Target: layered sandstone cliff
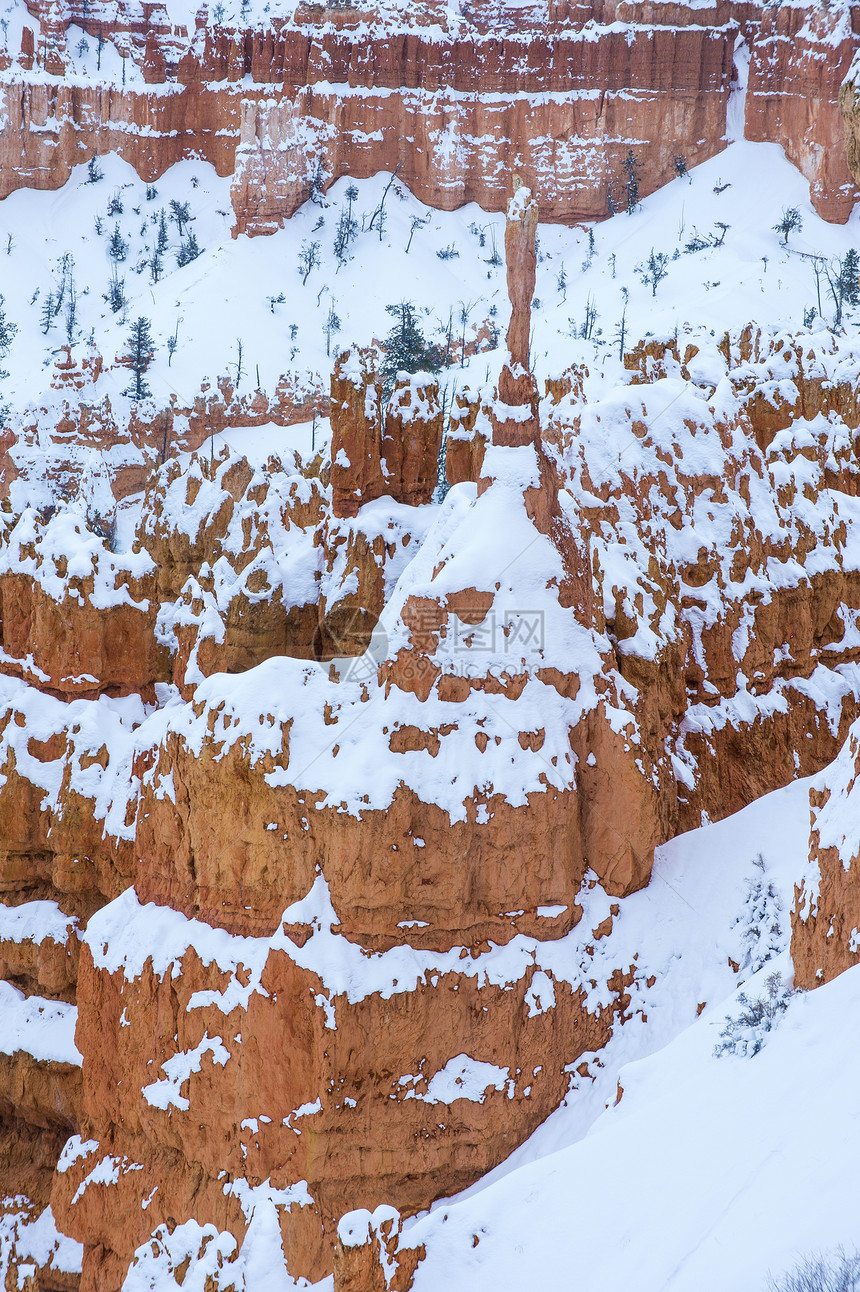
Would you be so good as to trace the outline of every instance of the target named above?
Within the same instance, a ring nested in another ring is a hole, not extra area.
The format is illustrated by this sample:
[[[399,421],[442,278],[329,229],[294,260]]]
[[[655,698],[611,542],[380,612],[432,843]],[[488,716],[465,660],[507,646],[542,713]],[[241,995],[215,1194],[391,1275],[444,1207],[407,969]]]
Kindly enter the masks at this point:
[[[457,14],[442,4],[357,8],[298,6],[290,19],[272,17],[245,31],[213,22],[202,8],[193,30],[172,22],[160,6],[128,7],[30,0],[19,49],[8,48],[0,78],[6,127],[0,165],[0,195],[22,186],[57,187],[90,155],[116,150],[150,181],[183,156],[205,157],[223,176],[234,172],[233,203],[239,231],[270,232],[292,213],[316,185],[395,169],[418,197],[448,210],[473,200],[491,211],[505,208],[509,176],[517,171],[536,193],[544,220],[600,219],[626,200],[622,161],[632,145],[638,157],[640,193],[650,193],[673,177],[678,155],[691,167],[725,147],[727,107],[739,28],[751,51],[749,138],[779,142],[808,178],[815,207],[830,220],[846,220],[854,197],[836,98],[857,45],[853,6],[719,4],[708,8],[635,3],[472,5]],[[103,73],[80,66],[66,38],[71,26],[116,51]]]

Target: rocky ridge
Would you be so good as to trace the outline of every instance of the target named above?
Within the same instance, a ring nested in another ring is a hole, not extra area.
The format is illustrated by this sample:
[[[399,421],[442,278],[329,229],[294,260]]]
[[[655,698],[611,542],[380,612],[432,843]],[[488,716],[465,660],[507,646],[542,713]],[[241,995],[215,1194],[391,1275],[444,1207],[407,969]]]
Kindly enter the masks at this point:
[[[453,487],[441,508],[426,506],[443,429],[432,382],[400,381],[383,414],[379,380],[366,353],[343,355],[331,383],[332,442],[313,457],[271,458],[261,468],[234,451],[194,452],[164,462],[153,476],[128,545],[99,533],[72,500],[49,512],[4,513],[3,614],[3,962],[16,1009],[78,1020],[75,1043],[53,1026],[45,1050],[13,1049],[3,1069],[4,1128],[13,1162],[24,1124],[41,1145],[26,1185],[32,1208],[82,1245],[83,1288],[117,1289],[149,1240],[174,1263],[229,1287],[243,1268],[245,1234],[269,1234],[295,1276],[335,1275],[342,1289],[384,1274],[404,1288],[420,1254],[405,1243],[394,1273],[400,1220],[490,1169],[546,1117],[649,990],[633,958],[591,967],[627,897],[648,882],[655,844],[832,761],[857,714],[860,594],[854,525],[858,481],[856,359],[849,343],[824,332],[790,335],[753,327],[716,339],[701,330],[637,345],[625,358],[633,383],[586,402],[583,371],[574,367],[539,394],[527,363],[536,207],[521,187],[508,216],[509,352],[497,389],[461,392],[445,458]],[[74,1251],[57,1236],[41,1264],[43,1284],[73,1275]],[[10,1260],[26,1263],[26,1220]]]

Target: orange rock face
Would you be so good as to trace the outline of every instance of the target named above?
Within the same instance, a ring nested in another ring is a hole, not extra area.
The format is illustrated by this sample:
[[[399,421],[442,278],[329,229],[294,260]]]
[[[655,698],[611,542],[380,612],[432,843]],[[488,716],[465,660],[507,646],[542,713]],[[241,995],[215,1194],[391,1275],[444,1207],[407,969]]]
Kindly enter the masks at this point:
[[[434,381],[399,381],[387,402],[369,353],[340,356],[329,391],[301,391],[285,377],[274,396],[239,396],[226,380],[182,406],[122,419],[86,394],[103,360],[62,355],[51,380],[65,401],[48,472],[61,505],[37,514],[3,511],[0,556],[0,965],[5,1009],[56,1010],[66,1049],[0,1056],[0,1184],[25,1192],[83,1246],[83,1292],[117,1292],[140,1245],[169,1254],[182,1225],[208,1226],[229,1268],[247,1232],[266,1223],[294,1278],[333,1275],[339,1292],[408,1287],[418,1253],[393,1270],[398,1211],[408,1215],[471,1183],[529,1136],[628,1015],[637,965],[595,963],[622,899],[648,883],[655,845],[830,761],[858,714],[860,579],[839,502],[860,493],[857,384],[832,340],[757,332],[648,341],[625,357],[632,385],[589,404],[582,369],[552,380],[542,399],[527,361],[537,218],[601,217],[619,160],[636,138],[646,191],[721,147],[738,18],[752,47],[749,136],[783,141],[829,218],[845,218],[853,192],[842,165],[835,95],[855,37],[800,12],[721,4],[692,16],[678,5],[533,4],[501,31],[497,6],[478,2],[457,34],[432,0],[368,38],[358,10],[298,10],[295,21],[256,32],[172,29],[155,6],[117,7],[111,31],[140,64],[151,92],[73,83],[60,5],[34,4],[41,32],[2,73],[8,127],[0,154],[0,190],[59,184],[83,153],[117,148],[149,179],[193,149],[230,174],[239,229],[269,232],[307,197],[312,179],[392,170],[434,206],[508,206],[513,172],[530,186],[513,197],[505,239],[512,317],[497,391],[458,391],[443,453],[451,496],[433,508],[445,420]],[[814,796],[811,864],[795,911],[793,945],[798,981],[812,986],[860,957],[857,842],[837,834],[860,756],[854,731],[832,786]],[[147,491],[134,540],[118,553],[112,515],[77,517],[64,504],[75,443],[127,449],[110,484],[116,498]],[[302,421],[331,410],[332,455],[271,457],[263,467],[204,441],[226,427]],[[32,467],[41,409],[14,443],[4,441],[4,485]],[[607,425],[638,451],[606,464]],[[41,1271],[45,1287],[73,1287],[74,1269]],[[203,1242],[175,1259],[177,1281],[203,1256]]]
[[[845,127],[839,108],[840,90],[860,41],[852,11],[834,11],[825,6],[797,7],[782,6],[762,10],[760,34],[752,40],[748,95],[746,138],[781,143],[790,159],[809,180],[811,201],[821,216],[835,222],[846,222],[857,196],[857,170],[850,171]],[[848,129],[849,149],[852,135]]]
[[[822,787],[810,791],[810,846],[808,871],[796,889],[792,920],[791,951],[797,985],[807,991],[828,981],[860,961],[860,839],[857,828],[856,787],[860,740],[855,724],[838,758],[826,774],[826,780]]]
[[[640,153],[643,195],[671,179],[679,152],[693,166],[721,149],[737,22],[753,53],[748,137],[781,142],[810,180],[814,204],[829,219],[846,220],[854,187],[845,160],[837,93],[858,41],[847,20],[824,11],[721,4],[696,12],[674,4],[566,4],[554,2],[509,10],[474,5],[456,30],[447,30],[447,10],[438,3],[373,14],[380,32],[369,36],[359,13],[299,6],[293,21],[249,32],[200,23],[193,34],[160,21],[156,9],[147,24],[120,5],[111,22],[76,14],[92,37],[111,36],[140,64],[145,81],[170,93],[69,82],[64,30],[72,15],[56,6],[31,4],[42,27],[37,58],[56,80],[29,83],[34,54],[28,47],[4,76],[7,153],[0,153],[0,196],[21,186],[56,187],[83,156],[117,150],[149,181],[185,155],[205,156],[222,176],[236,172],[232,198],[240,232],[271,232],[305,200],[320,166],[327,180],[398,168],[402,179],[423,201],[449,210],[473,200],[489,210],[505,209],[513,171],[533,190],[545,220],[599,219],[608,213],[607,194],[632,140]],[[441,38],[424,30],[431,21],[443,30]]]
[[[357,1206],[415,1212],[499,1162],[559,1103],[574,1065],[623,1023],[636,965],[604,967],[596,999],[588,970],[615,901],[648,883],[655,844],[830,761],[858,709],[852,624],[860,599],[837,500],[858,493],[855,395],[834,341],[745,332],[716,340],[700,334],[636,348],[627,358],[636,382],[608,402],[586,402],[579,370],[554,381],[541,401],[526,369],[520,404],[461,393],[447,464],[467,461],[444,526],[427,527],[442,427],[433,385],[415,377],[395,390],[382,425],[377,378],[364,356],[342,359],[332,383],[333,459],[270,459],[263,470],[229,451],[165,462],[156,472],[133,546],[121,556],[90,529],[73,536],[88,565],[63,566],[70,514],[5,518],[8,588],[31,587],[55,616],[76,599],[105,633],[130,596],[147,601],[135,654],[89,652],[90,691],[64,690],[66,639],[12,613],[4,650],[0,875],[9,908],[51,902],[67,922],[29,942],[0,936],[6,982],[77,1013],[83,1067],[18,1056],[0,1074],[9,1161],[17,1161],[21,1119],[40,1128],[30,1196],[46,1199],[51,1156],[73,1131],[51,1186],[53,1216],[84,1248],[83,1288],[112,1292],[149,1235],[192,1221],[240,1241],[261,1216],[245,1191],[264,1187],[279,1241],[294,1275],[377,1279],[385,1235],[344,1244],[337,1223]],[[819,902],[847,911],[823,969],[852,961],[851,871],[830,858],[823,832]],[[608,474],[601,467],[605,417],[626,427],[639,453]],[[822,914],[795,926],[797,973],[819,974]],[[525,442],[499,442],[495,433],[518,407],[537,423]],[[139,702],[147,678],[160,708]],[[528,277],[513,287],[528,311]],[[697,471],[684,471],[694,440]],[[720,401],[710,380],[721,364]]]

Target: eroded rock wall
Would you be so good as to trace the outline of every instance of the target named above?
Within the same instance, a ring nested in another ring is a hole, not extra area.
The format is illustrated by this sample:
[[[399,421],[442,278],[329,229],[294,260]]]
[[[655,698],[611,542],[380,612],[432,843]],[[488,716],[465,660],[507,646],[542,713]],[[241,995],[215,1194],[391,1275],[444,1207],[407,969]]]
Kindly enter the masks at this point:
[[[182,1225],[208,1227],[228,1268],[252,1226],[264,1227],[294,1276],[358,1278],[365,1259],[338,1222],[357,1207],[417,1212],[498,1164],[559,1103],[575,1074],[585,1082],[609,1037],[648,990],[634,961],[599,954],[627,898],[649,881],[654,847],[679,831],[721,816],[833,758],[860,707],[860,578],[852,501],[859,492],[857,354],[848,338],[748,329],[716,339],[703,329],[635,347],[625,361],[635,380],[586,400],[584,374],[574,367],[539,392],[525,354],[535,231],[534,200],[521,186],[508,211],[512,329],[498,390],[460,396],[447,476],[461,480],[439,507],[426,501],[441,430],[431,382],[400,381],[383,424],[379,379],[366,355],[344,357],[332,378],[332,448],[255,462],[227,447],[156,463],[134,535],[119,545],[61,493],[54,507],[3,513],[0,745],[0,941],[6,1009],[31,1039],[35,1017],[51,1017],[45,1048],[12,1035],[0,1065],[0,1112],[10,1161],[18,1160],[22,1124],[39,1129],[29,1205],[53,1223],[76,1244],[86,1292],[116,1292],[142,1243],[166,1250]],[[834,946],[854,957],[849,914]],[[837,870],[820,821],[821,867]]]
[[[7,124],[0,159],[0,195],[22,186],[54,188],[66,181],[70,168],[96,153],[119,152],[149,181],[183,156],[204,156],[222,176],[234,173],[233,202],[239,232],[266,233],[278,227],[319,183],[395,169],[420,199],[447,210],[473,200],[489,211],[505,208],[510,174],[519,173],[536,194],[542,219],[573,221],[607,216],[609,186],[621,186],[621,162],[631,144],[637,149],[643,196],[673,178],[676,155],[692,166],[724,148],[728,97],[738,28],[752,50],[747,137],[780,143],[810,181],[813,202],[826,219],[846,220],[854,197],[838,103],[839,88],[859,42],[852,5],[763,7],[745,3],[691,9],[679,4],[471,5],[468,18],[450,19],[444,6],[330,9],[299,6],[292,21],[246,31],[210,24],[202,11],[193,31],[170,23],[154,5],[148,22],[119,5],[102,14],[100,6],[33,3],[36,27],[25,28],[22,49],[6,51],[0,87]],[[76,75],[64,43],[70,22],[114,43],[120,56],[142,72],[143,84],[92,83]]]

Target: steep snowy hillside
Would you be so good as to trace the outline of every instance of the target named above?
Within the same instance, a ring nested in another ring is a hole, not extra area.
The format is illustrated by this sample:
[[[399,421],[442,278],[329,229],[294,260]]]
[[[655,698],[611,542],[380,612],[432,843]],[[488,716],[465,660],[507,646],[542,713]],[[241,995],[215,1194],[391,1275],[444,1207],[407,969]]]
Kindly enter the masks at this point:
[[[21,475],[42,479],[44,457],[71,392],[51,374],[71,338],[77,363],[88,354],[92,365],[75,378],[89,407],[110,400],[97,454],[85,452],[99,426],[65,427],[57,457],[66,458],[77,440],[84,487],[103,492],[85,500],[99,512],[111,508],[103,493],[105,473],[142,465],[151,450],[162,451],[162,409],[174,407],[169,437],[188,442],[188,415],[203,395],[226,387],[245,403],[236,420],[252,425],[268,413],[280,424],[327,412],[328,383],[335,356],[344,348],[384,339],[395,324],[386,307],[412,301],[423,333],[450,357],[440,378],[447,403],[465,385],[478,388],[497,380],[510,313],[503,260],[504,220],[472,205],[450,214],[426,208],[390,177],[335,185],[322,204],[308,203],[271,239],[232,238],[228,187],[205,164],[182,162],[149,187],[127,165],[109,157],[98,162],[103,179],[91,184],[82,165],[59,193],[19,192],[3,203],[8,239],[2,286],[7,320],[18,327],[3,364],[8,373],[0,388],[18,444],[11,450]],[[860,242],[855,216],[843,227],[827,224],[813,213],[803,180],[776,147],[740,142],[651,197],[632,216],[622,213],[598,226],[540,228],[531,353],[536,378],[556,377],[574,361],[588,366],[588,394],[626,379],[619,356],[637,340],[682,334],[694,343],[753,322],[778,331],[825,333],[839,308],[850,333],[838,345],[852,363],[849,337],[857,306],[833,298],[834,264]],[[153,400],[136,403],[126,398],[132,379],[125,363],[130,325],[142,315],[150,321],[156,354],[145,378]],[[339,221],[351,211],[356,227],[341,263],[335,253]],[[787,239],[773,228],[788,210],[796,210],[803,225]],[[182,268],[176,262],[192,233],[201,254]],[[367,227],[386,193],[383,233]],[[289,436],[284,443],[310,444],[308,430]],[[190,212],[188,226],[177,223],[175,205]],[[112,282],[122,304],[113,312],[109,300]],[[150,445],[133,443],[140,422]],[[116,261],[109,250],[118,236],[123,258]],[[657,283],[648,267],[652,251],[657,258]],[[167,248],[156,253],[163,221]],[[31,469],[28,442],[39,446]]]

